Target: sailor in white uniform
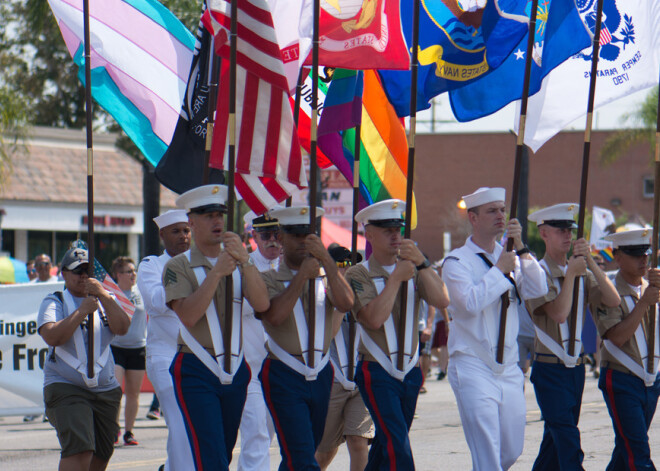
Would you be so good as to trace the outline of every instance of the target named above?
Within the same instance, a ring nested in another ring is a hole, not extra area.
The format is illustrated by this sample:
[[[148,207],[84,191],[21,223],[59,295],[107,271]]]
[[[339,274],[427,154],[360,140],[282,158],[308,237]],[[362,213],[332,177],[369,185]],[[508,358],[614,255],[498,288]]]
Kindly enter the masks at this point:
[[[450,358],[448,376],[456,397],[466,440],[471,452],[474,471],[505,470],[512,466],[523,450],[525,419],[525,402],[523,390],[523,374],[517,365],[518,303],[523,299],[538,297],[548,292],[544,271],[521,241],[521,225],[513,218],[506,224],[505,193],[504,188],[481,188],[464,198],[473,232],[463,247],[453,250],[445,259],[442,276],[450,295],[449,311],[451,319],[448,347]],[[496,354],[503,302],[507,316],[502,363],[497,362]],[[508,252],[497,242],[506,229],[508,239],[513,239],[515,252]]]

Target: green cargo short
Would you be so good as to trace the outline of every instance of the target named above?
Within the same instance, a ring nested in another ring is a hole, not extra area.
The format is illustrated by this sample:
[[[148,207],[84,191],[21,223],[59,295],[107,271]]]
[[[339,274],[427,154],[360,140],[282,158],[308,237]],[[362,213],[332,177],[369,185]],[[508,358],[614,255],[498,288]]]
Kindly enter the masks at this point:
[[[91,451],[101,460],[108,461],[114,452],[114,442],[119,431],[119,425],[117,420],[122,394],[121,388],[103,392],[94,392],[66,383],[54,383],[44,387],[44,400],[46,408],[46,414],[50,422],[56,430],[61,448],[61,457],[65,458],[82,452]]]

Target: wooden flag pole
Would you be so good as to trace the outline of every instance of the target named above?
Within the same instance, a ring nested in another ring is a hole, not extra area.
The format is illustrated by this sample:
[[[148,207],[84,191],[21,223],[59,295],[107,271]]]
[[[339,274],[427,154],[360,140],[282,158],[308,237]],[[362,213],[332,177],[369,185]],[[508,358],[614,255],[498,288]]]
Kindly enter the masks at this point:
[[[312,64],[312,86],[310,136],[310,171],[309,194],[309,205],[310,229],[311,233],[316,233],[317,180],[318,167],[317,164],[317,134],[318,112],[318,77],[319,55],[319,30],[320,0],[314,0]],[[309,279],[308,308],[308,367],[314,368],[315,364],[314,358],[315,354],[314,347],[316,316],[315,279]]]
[[[237,80],[236,75],[237,53],[237,24],[238,0],[231,0],[230,48],[229,87],[229,135],[227,172],[228,176],[227,184],[228,190],[226,231],[230,232],[234,231],[235,182],[236,124],[236,86]],[[225,353],[224,362],[224,368],[227,373],[231,373],[233,314],[233,277],[230,273],[225,279],[225,301],[224,320],[223,341]]]
[[[656,128],[655,162],[654,191],[653,218],[652,252],[651,257],[651,267],[657,268],[658,264],[658,255],[660,216],[660,192],[657,188],[660,183],[660,92],[659,94]],[[655,353],[655,346],[656,338],[655,334],[656,324],[656,316],[658,305],[656,304],[649,308],[648,314],[649,318],[648,324],[647,345],[647,372],[650,374],[654,373]]]
[[[91,80],[91,59],[89,9],[89,0],[83,0],[84,28],[84,50],[85,72],[85,92],[86,126],[87,166],[87,182],[88,236],[87,240],[88,250],[88,275],[91,279],[94,275],[94,262],[95,258],[94,233],[94,187],[93,154],[93,137],[92,124],[93,120],[92,107]],[[87,315],[87,375],[90,379],[94,377],[94,348],[94,312]]]
[[[420,0],[413,0],[413,23],[412,46],[411,75],[410,112],[409,124],[408,147],[407,181],[406,188],[406,204],[404,234],[404,238],[410,238],[412,220],[413,204],[414,169],[415,159],[416,108],[417,104],[418,51],[419,37]],[[399,293],[400,307],[399,321],[397,327],[398,350],[397,353],[397,369],[403,370],[404,364],[404,340],[406,328],[407,306],[407,282],[402,282]]]
[[[510,218],[517,218],[518,199],[520,188],[526,118],[534,43],[536,27],[538,0],[533,0],[531,10],[524,73],[523,87],[521,99],[521,107],[519,121],[519,128],[516,146],[513,183],[510,210]],[[508,297],[502,297],[496,358],[496,362],[503,364],[507,317],[509,304]],[[508,239],[506,250],[512,252],[514,243],[513,239]]]
[[[358,225],[355,217],[359,208],[359,194],[360,172],[361,124],[358,124],[355,128],[354,162],[353,191],[352,220],[351,255],[351,266],[357,265],[358,246],[357,248],[358,232]],[[355,348],[356,332],[356,322],[354,316],[349,313],[348,365],[348,374],[347,379],[352,382],[354,378],[355,360],[353,353]]]
[[[586,121],[583,150],[582,169],[579,206],[578,225],[576,238],[579,239],[583,237],[584,233],[584,229],[588,175],[594,102],[596,85],[598,60],[600,45],[600,35],[602,19],[603,0],[598,0],[597,5],[597,15],[594,34],[593,48]],[[570,316],[569,331],[569,344],[568,355],[573,356],[575,351],[577,320],[577,312],[579,296],[580,282],[574,284],[572,304]]]
[[[215,38],[212,38],[210,51],[209,52],[207,72],[207,82],[209,87],[206,130],[205,143],[205,160],[203,169],[202,182],[203,185],[208,184],[210,171],[209,167],[213,137],[214,120],[217,102],[217,95],[221,58],[215,54]]]

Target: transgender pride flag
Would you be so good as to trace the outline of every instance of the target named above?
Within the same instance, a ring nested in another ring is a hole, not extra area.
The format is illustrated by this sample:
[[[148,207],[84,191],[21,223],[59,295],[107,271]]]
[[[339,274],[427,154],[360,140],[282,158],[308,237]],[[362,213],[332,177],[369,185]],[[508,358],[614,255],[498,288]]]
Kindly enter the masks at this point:
[[[169,145],[178,119],[187,83],[195,42],[194,37],[172,13],[155,0],[89,0],[90,18],[91,70],[92,95],[101,106],[111,114],[148,160],[155,166]],[[79,69],[78,78],[84,83],[84,57],[83,0],[48,0],[70,54]]]

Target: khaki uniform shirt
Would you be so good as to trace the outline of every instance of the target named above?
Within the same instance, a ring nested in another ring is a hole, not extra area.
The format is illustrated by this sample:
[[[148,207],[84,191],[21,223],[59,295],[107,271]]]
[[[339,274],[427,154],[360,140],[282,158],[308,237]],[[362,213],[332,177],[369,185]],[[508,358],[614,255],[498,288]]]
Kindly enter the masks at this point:
[[[608,330],[619,323],[630,314],[627,302],[624,298],[629,296],[633,297],[635,306],[639,299],[637,293],[623,278],[618,272],[615,279],[615,286],[621,298],[621,302],[619,306],[615,307],[609,307],[602,305],[592,305],[592,309],[596,326],[599,334],[602,338]],[[642,367],[643,365],[640,353],[634,335],[619,348]],[[629,372],[619,361],[604,348],[601,348],[601,363],[604,367],[607,363],[614,363]],[[642,322],[645,335],[649,333],[649,317],[645,316]],[[648,286],[648,282],[642,278],[642,295]]]
[[[545,269],[548,291],[545,296],[529,300],[526,303],[527,309],[531,315],[534,324],[550,336],[556,342],[562,346],[562,341],[560,333],[559,324],[550,318],[544,311],[543,306],[552,301],[559,295],[559,291],[554,283],[554,279],[558,277],[560,286],[563,286],[564,274],[561,269],[551,258],[546,255],[543,259],[550,270],[549,274]],[[601,290],[592,272],[587,270],[584,282],[585,296],[585,302],[583,314],[583,325],[587,313],[586,304],[599,304],[601,299]],[[537,337],[535,340],[535,352],[541,354],[554,355],[546,346],[541,343]],[[570,326],[571,315],[569,315],[566,321]]]
[[[165,302],[169,303],[174,300],[186,298],[194,293],[199,287],[193,268],[203,266],[206,274],[213,268],[210,261],[199,250],[196,246],[191,246],[190,263],[184,252],[169,260],[165,266],[163,273],[163,285],[165,289]],[[193,327],[187,327],[191,335],[214,356],[215,354],[212,340],[206,316],[202,316]],[[220,326],[224,326],[225,292],[226,285],[224,277],[218,284],[214,297],[215,307]],[[183,352],[192,353],[183,341],[179,332],[177,341]],[[238,298],[238,294],[234,293],[234,297]],[[243,276],[240,283],[244,283]]]
[[[373,257],[369,257],[368,268],[366,263],[361,263],[348,269],[345,276],[355,293],[355,299],[352,311],[356,318],[361,309],[378,296],[373,279],[382,277],[386,283],[390,275]],[[419,306],[420,298],[428,300],[423,284],[419,280],[419,274],[416,270],[413,279],[415,287],[414,312],[412,350],[413,354],[418,347],[419,336],[418,338]],[[387,344],[384,324],[378,329],[374,330],[361,323],[364,332],[389,356],[390,354]],[[400,290],[396,297],[391,315],[395,326],[398,326],[400,315]],[[361,341],[359,351],[365,361],[376,361]]]
[[[268,336],[279,346],[302,362],[302,349],[296,325],[294,314],[292,310],[285,320],[279,326],[274,326],[264,319],[263,326]],[[267,288],[270,300],[282,293],[286,288],[284,282],[289,282],[294,278],[294,273],[283,260],[279,265],[278,270],[271,270],[261,274]],[[323,355],[328,352],[332,338],[332,319],[334,308],[331,299],[331,291],[321,270],[323,282],[326,287],[325,310],[325,323],[323,349]],[[304,282],[301,298],[305,318],[309,326],[309,281]],[[271,358],[278,358],[270,351],[268,355]]]

